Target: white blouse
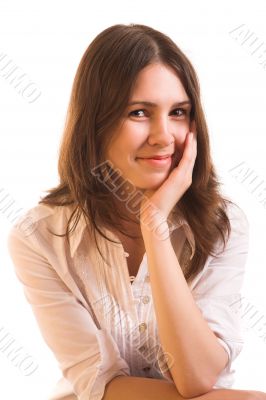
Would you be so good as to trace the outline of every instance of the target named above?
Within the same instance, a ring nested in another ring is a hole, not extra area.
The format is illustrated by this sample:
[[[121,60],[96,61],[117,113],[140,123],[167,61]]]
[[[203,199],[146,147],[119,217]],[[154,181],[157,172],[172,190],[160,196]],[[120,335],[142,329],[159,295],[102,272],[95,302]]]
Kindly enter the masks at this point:
[[[39,204],[26,212],[11,229],[8,236],[8,249],[14,265],[16,274],[23,286],[25,297],[31,306],[44,340],[54,354],[62,373],[62,377],[58,382],[49,400],[59,400],[70,394],[75,398],[82,400],[99,400],[103,397],[106,384],[116,376],[123,375],[166,379],[173,382],[163,358],[163,352],[158,335],[157,326],[149,277],[149,272],[145,253],[135,279],[132,283],[128,272],[127,255],[119,238],[106,229],[102,230],[119,244],[112,243],[97,234],[99,245],[110,266],[103,261],[92,242],[83,215],[71,236],[69,246],[65,237],[58,237],[50,234],[47,228],[58,234],[65,234],[67,221],[73,210],[72,206],[58,206],[54,207]],[[240,207],[230,203],[226,207],[232,230],[224,251],[216,258],[209,255],[202,271],[188,284],[196,303],[218,340],[228,353],[229,362],[222,372],[213,388],[231,388],[234,382],[234,370],[231,365],[243,348],[243,328],[240,316],[233,309],[232,304],[240,300],[249,243],[249,224],[246,216]],[[193,256],[195,249],[194,236],[187,222],[179,216],[175,217],[175,229],[171,234],[171,241],[178,259],[187,238]],[[222,249],[223,243],[220,239],[215,246],[216,253]]]

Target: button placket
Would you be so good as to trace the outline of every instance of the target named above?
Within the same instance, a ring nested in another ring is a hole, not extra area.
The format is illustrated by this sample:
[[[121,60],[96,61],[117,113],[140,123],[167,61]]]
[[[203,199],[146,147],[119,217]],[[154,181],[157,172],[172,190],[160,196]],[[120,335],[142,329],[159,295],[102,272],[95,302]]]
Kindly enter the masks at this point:
[[[138,349],[138,351],[142,354],[142,358],[143,356],[145,360],[145,354],[142,353],[145,353],[148,349],[148,345],[146,344],[142,344]],[[141,334],[147,330],[147,324],[144,322],[139,325],[139,330]],[[151,370],[151,366],[147,365],[144,367],[142,367],[142,370],[147,373]]]

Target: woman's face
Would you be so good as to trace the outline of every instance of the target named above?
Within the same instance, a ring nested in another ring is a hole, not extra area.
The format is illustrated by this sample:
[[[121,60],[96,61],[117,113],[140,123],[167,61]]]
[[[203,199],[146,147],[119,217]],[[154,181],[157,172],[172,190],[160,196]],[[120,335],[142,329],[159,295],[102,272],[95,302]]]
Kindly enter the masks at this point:
[[[112,162],[114,170],[118,168],[121,172],[123,178],[139,189],[157,189],[168,176],[170,172],[178,163],[182,157],[186,135],[189,131],[191,105],[188,97],[179,79],[171,68],[161,64],[151,64],[140,71],[129,103],[118,129],[115,131],[107,149],[106,160]],[[174,155],[164,161],[144,160],[157,155]],[[154,103],[154,106],[145,104],[143,102]],[[176,103],[188,102],[183,104]]]

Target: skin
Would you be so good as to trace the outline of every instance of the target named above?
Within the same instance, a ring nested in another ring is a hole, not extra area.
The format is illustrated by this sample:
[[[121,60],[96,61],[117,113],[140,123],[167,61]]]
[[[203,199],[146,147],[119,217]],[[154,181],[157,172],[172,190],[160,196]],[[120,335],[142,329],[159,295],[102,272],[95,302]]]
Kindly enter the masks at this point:
[[[144,68],[139,74],[130,101],[148,101],[156,103],[157,107],[150,107],[139,104],[130,106],[126,109],[119,128],[113,134],[113,138],[107,150],[106,159],[111,161],[115,167],[120,170],[123,178],[132,185],[132,189],[137,189],[144,193],[149,194],[160,187],[180,160],[183,154],[188,133],[191,129],[190,115],[191,105],[172,106],[175,102],[190,101],[181,82],[170,67],[159,64],[153,64]],[[161,168],[154,168],[140,161],[137,157],[148,157],[155,154],[171,154],[174,153],[171,165]],[[132,225],[132,229],[140,231],[140,226]],[[118,206],[125,210],[125,205],[120,201]],[[128,211],[129,216],[133,219],[133,214]]]
[[[125,400],[123,399],[132,400],[161,400],[165,399],[170,400],[183,400],[184,398],[178,392],[174,384],[165,380],[145,378],[137,377],[119,376],[114,378],[106,385],[103,400]],[[215,389],[205,394],[191,398],[194,400],[266,400],[266,393],[255,391],[228,389]]]
[[[172,169],[168,177],[157,190],[151,189],[144,190],[144,197],[140,209],[140,221],[142,233],[143,236],[156,226],[161,225],[162,221],[166,221],[171,211],[192,183],[192,174],[197,152],[196,132],[191,131],[186,137],[184,153],[178,165]],[[195,125],[193,121],[191,125],[195,130]]]

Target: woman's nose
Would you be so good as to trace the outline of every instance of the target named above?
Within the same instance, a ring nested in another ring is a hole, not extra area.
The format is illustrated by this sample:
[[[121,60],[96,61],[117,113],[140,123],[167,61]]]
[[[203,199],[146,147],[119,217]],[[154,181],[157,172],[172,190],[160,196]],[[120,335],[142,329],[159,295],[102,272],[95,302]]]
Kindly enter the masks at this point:
[[[162,147],[166,147],[175,141],[175,137],[173,133],[170,129],[170,125],[168,121],[167,121],[163,118],[159,119],[158,119],[150,126],[150,130],[148,139],[148,143],[153,146],[157,144],[161,146]]]

